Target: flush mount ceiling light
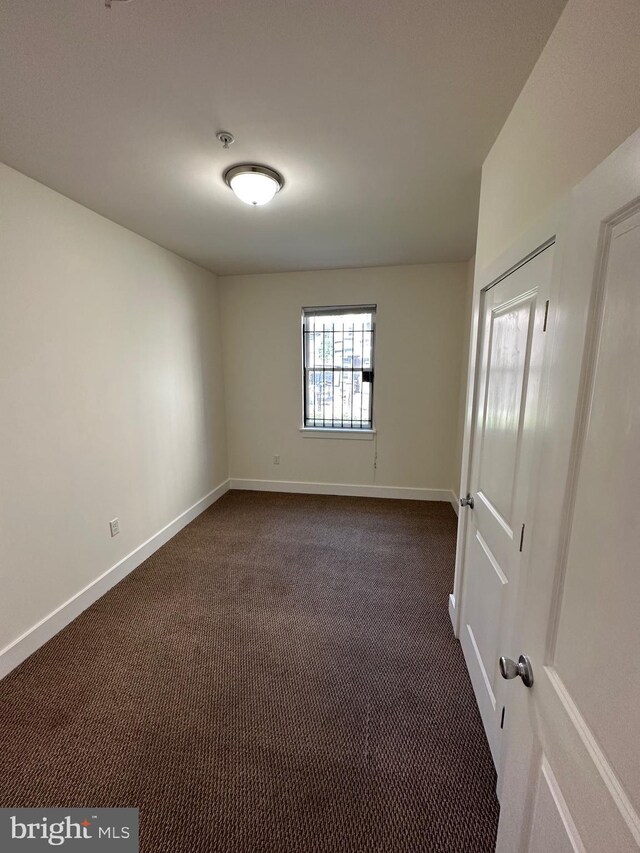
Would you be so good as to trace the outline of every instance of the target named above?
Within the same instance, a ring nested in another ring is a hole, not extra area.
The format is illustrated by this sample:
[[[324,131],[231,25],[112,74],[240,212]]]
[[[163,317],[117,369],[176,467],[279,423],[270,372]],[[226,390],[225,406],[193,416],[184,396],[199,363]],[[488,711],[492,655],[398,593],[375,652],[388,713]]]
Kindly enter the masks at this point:
[[[273,169],[261,165],[251,164],[241,164],[229,168],[224,174],[224,180],[238,198],[250,206],[258,206],[268,203],[282,187],[284,183],[282,176]]]

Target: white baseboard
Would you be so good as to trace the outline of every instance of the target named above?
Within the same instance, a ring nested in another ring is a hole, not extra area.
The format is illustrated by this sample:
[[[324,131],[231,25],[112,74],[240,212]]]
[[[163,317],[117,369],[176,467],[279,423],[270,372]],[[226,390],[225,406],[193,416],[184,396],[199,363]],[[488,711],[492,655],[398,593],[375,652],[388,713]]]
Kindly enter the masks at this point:
[[[316,494],[416,500],[431,501],[454,502],[455,498],[454,493],[447,489],[437,489],[387,486],[305,482],[291,481],[236,479],[230,479],[231,489],[306,494]]]
[[[5,676],[109,590],[229,490],[231,481],[227,480],[206,495],[133,551],[15,640],[0,652],[0,679]]]
[[[452,507],[457,516],[459,513],[459,498],[452,489],[450,494],[450,498]]]
[[[449,594],[448,605],[448,610],[453,629],[454,636],[458,637],[458,627],[457,622],[456,603],[455,596],[453,594]]]

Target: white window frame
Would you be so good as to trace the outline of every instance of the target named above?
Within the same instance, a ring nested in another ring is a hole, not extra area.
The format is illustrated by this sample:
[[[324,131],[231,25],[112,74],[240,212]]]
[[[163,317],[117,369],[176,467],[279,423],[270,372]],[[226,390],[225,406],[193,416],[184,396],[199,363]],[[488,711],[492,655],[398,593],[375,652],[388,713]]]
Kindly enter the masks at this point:
[[[366,440],[373,440],[376,433],[374,417],[374,403],[376,331],[377,304],[348,305],[306,306],[301,308],[301,421],[300,432],[305,438],[328,439]],[[305,340],[304,336],[305,326],[305,317],[310,313],[331,315],[368,312],[372,314],[372,335],[371,370],[374,375],[371,391],[370,411],[371,415],[371,427],[365,427],[305,426],[306,410]]]

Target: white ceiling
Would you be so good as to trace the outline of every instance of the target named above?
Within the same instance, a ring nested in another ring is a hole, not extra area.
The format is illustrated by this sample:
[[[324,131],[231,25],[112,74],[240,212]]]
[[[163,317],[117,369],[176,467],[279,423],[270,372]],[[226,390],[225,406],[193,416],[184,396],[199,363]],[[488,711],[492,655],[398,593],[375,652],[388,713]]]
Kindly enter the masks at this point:
[[[221,274],[466,260],[474,251],[481,164],[560,14],[565,0],[233,0],[134,0],[105,9],[104,0],[0,0],[0,160],[121,224]],[[220,178],[227,165],[249,160],[281,170],[287,184],[270,205],[253,209],[238,201]],[[214,137],[219,128],[234,132],[237,142],[225,152]]]

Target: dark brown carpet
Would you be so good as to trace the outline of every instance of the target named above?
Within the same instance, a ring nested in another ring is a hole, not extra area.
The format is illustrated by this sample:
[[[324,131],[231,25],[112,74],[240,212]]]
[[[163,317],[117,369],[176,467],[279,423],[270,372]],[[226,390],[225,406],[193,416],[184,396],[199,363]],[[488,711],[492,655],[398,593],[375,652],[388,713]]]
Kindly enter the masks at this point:
[[[419,851],[493,851],[498,817],[494,771],[459,645],[454,641],[447,613],[447,596],[452,588],[456,517],[448,504],[317,496],[231,492],[197,519],[0,684],[2,756],[1,806],[140,806],[142,851],[324,853]]]

